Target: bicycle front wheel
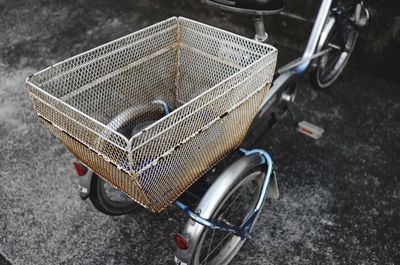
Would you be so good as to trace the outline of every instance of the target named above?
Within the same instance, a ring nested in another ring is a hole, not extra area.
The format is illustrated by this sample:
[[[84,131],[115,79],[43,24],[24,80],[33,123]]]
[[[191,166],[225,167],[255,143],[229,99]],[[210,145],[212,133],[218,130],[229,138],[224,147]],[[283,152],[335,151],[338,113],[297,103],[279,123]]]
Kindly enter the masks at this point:
[[[322,89],[328,87],[339,77],[346,65],[353,50],[358,37],[358,33],[350,20],[346,19],[348,21],[343,23],[343,25],[335,24],[330,31],[326,40],[323,45],[322,50],[329,49],[331,50],[319,58],[318,59],[315,67],[310,73],[310,81],[315,88]]]

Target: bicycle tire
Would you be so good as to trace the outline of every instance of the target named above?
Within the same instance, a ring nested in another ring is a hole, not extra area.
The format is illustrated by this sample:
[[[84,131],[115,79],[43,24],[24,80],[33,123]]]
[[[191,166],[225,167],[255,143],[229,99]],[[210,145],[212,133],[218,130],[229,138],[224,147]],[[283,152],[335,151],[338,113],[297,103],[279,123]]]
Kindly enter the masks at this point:
[[[115,188],[100,177],[93,173],[90,186],[91,185],[89,197],[95,208],[101,212],[107,215],[115,216],[128,214],[142,208],[142,207],[133,200]],[[132,121],[138,119],[142,113],[140,112],[141,108],[145,111],[152,111],[153,113],[152,117],[158,117],[160,118],[166,115],[163,105],[156,103],[158,104],[153,104],[138,106],[126,110],[119,115],[118,115],[110,122],[109,126],[115,129],[129,139],[134,135],[155,122],[154,120],[148,120],[132,126],[128,126]],[[136,115],[126,115],[130,112]],[[99,144],[101,144],[101,140],[99,140]]]
[[[358,33],[354,26],[350,22],[340,26],[337,21],[330,31],[322,47],[322,50],[329,48],[329,46],[333,46],[336,48],[331,48],[331,51],[320,57],[316,61],[316,66],[310,73],[310,81],[313,87],[317,89],[325,89],[331,86],[337,79],[343,71],[352,53],[358,37]],[[338,53],[335,52],[338,47],[341,47]],[[347,32],[342,32],[341,28],[346,29]]]
[[[126,196],[114,188],[104,180],[93,173],[91,184],[91,191],[89,197],[92,203],[97,210],[107,215],[116,216],[128,214],[137,210],[141,209],[142,207],[131,199],[127,197],[126,201],[119,200],[114,202],[106,192],[107,186],[111,189],[115,189],[115,194],[118,194],[120,196]]]
[[[231,211],[241,220],[236,220],[242,222],[246,217],[254,208],[262,185],[263,179],[266,175],[266,166],[262,164],[261,159],[258,155],[251,155],[242,157],[225,170],[221,175],[229,176],[230,180],[228,180],[229,184],[225,180],[217,181],[212,184],[210,188],[201,200],[196,210],[197,212],[204,213],[204,217],[214,221],[221,218],[220,214],[224,206],[241,187],[250,181],[255,181],[257,188],[253,189],[251,194],[248,194],[251,198],[248,209],[242,209],[244,214],[238,214],[242,211]],[[190,247],[187,251],[178,250],[176,255],[178,260],[191,265],[195,265],[204,264],[202,259],[201,252],[206,241],[207,235],[210,231],[203,226],[189,220],[183,234],[190,234]],[[207,264],[212,264],[217,265],[228,264],[232,260],[243,245],[246,240],[232,234],[228,234],[230,239],[221,248],[222,253],[220,252],[215,256],[211,258],[207,257]],[[242,223],[234,222],[233,226],[238,226]],[[208,201],[213,201],[211,206]],[[207,210],[201,209],[207,206]],[[212,192],[213,189],[219,192]],[[241,205],[244,202],[240,200]],[[195,231],[193,234],[189,231]],[[229,222],[231,226],[233,222]],[[217,231],[223,233],[222,231]]]

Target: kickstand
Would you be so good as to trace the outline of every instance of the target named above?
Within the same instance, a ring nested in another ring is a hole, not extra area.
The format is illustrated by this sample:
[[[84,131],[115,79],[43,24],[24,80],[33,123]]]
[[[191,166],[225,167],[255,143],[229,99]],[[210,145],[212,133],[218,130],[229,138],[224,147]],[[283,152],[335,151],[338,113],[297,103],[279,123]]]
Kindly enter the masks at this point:
[[[289,114],[293,121],[295,127],[297,128],[299,121],[297,119],[295,112],[296,107],[295,107],[293,102],[287,102],[287,109]]]

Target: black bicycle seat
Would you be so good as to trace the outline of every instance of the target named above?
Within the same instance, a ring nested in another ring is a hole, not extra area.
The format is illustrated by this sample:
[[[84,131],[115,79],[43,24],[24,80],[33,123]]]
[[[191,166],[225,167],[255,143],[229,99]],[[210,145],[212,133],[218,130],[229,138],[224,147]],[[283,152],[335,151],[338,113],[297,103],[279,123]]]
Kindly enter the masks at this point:
[[[284,3],[283,5],[283,0],[203,0],[203,2],[215,7],[228,11],[249,15],[267,15],[279,13],[283,9]]]

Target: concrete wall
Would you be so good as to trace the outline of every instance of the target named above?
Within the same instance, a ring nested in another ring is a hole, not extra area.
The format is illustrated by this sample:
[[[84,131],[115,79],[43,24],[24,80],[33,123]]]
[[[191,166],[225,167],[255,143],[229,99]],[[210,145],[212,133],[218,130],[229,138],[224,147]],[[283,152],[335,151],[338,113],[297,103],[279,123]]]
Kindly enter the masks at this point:
[[[21,63],[27,65],[45,65],[76,54],[169,17],[182,15],[250,37],[254,36],[252,21],[249,17],[220,11],[216,9],[203,4],[198,0],[122,0],[118,1],[110,0],[78,0],[71,2],[72,10],[68,13],[63,10],[64,6],[63,1],[51,1],[47,0],[35,1],[10,0],[5,1],[0,1],[0,44],[4,44],[0,50],[0,66],[8,67]],[[398,66],[400,59],[400,0],[365,0],[372,17],[369,27],[362,32],[350,63],[372,74],[377,74],[386,78],[400,82],[400,71]],[[320,1],[314,0],[285,0],[286,11],[305,17],[304,21],[277,15],[266,17],[267,30],[271,36],[270,40],[292,50],[294,54],[282,53],[280,57],[284,61],[299,54],[306,41],[312,26],[312,20],[317,13]],[[68,37],[59,35],[65,45],[58,45],[54,38],[46,38],[54,31],[60,31],[68,33]],[[42,26],[42,31],[48,33],[45,37],[33,35],[30,29],[33,24]],[[39,14],[34,17],[28,17],[26,10],[33,9]],[[59,14],[54,25],[50,25],[43,20],[55,17]],[[57,56],[41,51],[50,48],[56,50]],[[31,42],[35,42],[40,49],[31,49]],[[88,35],[82,34],[82,28],[88,29]],[[25,35],[30,36],[30,43],[23,39]]]
[[[368,28],[362,33],[357,52],[355,56],[357,61],[363,68],[370,69],[374,69],[381,75],[393,80],[400,82],[400,0],[370,0],[366,3],[371,7],[371,20],[370,27]]]

